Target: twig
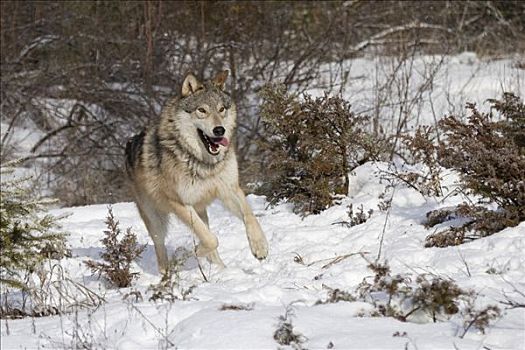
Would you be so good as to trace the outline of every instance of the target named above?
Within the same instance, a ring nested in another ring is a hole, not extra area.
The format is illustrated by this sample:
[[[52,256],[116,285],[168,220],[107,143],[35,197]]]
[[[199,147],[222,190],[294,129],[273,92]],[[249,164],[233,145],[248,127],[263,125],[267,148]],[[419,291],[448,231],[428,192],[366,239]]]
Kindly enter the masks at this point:
[[[198,256],[197,255],[197,247],[194,236],[193,238],[192,236],[193,240],[194,248],[194,252],[196,257],[197,263],[198,268],[205,282],[209,282],[209,281],[204,272],[202,267]]]
[[[328,263],[322,266],[321,269],[326,269],[352,256],[359,255],[364,256],[362,255],[367,254],[370,252],[359,252],[355,253],[352,253],[344,255],[338,256]]]
[[[508,306],[508,309],[523,308],[525,308],[525,293],[521,291],[513,284],[507,280],[502,276],[501,277],[504,282],[511,286],[513,290],[511,292],[516,293],[524,299],[523,301],[518,301],[511,299],[503,290],[502,293],[506,300],[504,301],[499,301],[500,303]]]
[[[136,306],[132,303],[129,303],[129,306],[135,310],[146,322],[150,324],[155,331],[162,337],[163,337],[166,342],[171,346],[175,347],[175,344],[168,339],[168,335],[163,333],[161,329],[156,326],[149,318],[145,316],[143,312]]]
[[[465,335],[466,335],[468,331],[475,323],[479,318],[480,316],[480,314],[477,314],[468,324],[464,329],[462,334],[458,337],[461,339],[463,339]]]
[[[22,110],[22,107],[20,107],[11,120],[6,131],[2,137],[0,145],[2,150],[5,150],[5,145],[8,138],[11,134],[11,132],[14,127],[16,121],[21,114]]]
[[[378,44],[379,40],[384,38],[392,34],[413,29],[436,29],[445,31],[451,34],[454,34],[452,30],[443,26],[426,23],[419,23],[415,21],[408,24],[390,27],[371,36],[369,39],[365,40],[350,48],[350,50],[356,52],[361,51],[368,47],[368,46]]]
[[[460,250],[458,248],[458,254],[461,260],[466,268],[467,275],[468,277],[472,277],[469,267],[463,255],[462,255]]]
[[[197,257],[197,264],[200,272],[205,282],[209,282],[208,279],[205,274],[200,263],[199,259]]]
[[[352,256],[359,255],[363,256],[367,254],[369,254],[369,252],[363,252],[359,252],[351,253],[343,255],[336,256],[335,258],[329,258],[317,260],[306,264],[303,259],[298,253],[295,252],[293,253],[297,255],[293,258],[295,262],[305,266],[308,267],[318,263],[329,261],[329,262],[321,267],[321,269],[325,269],[346,259]]]
[[[380,241],[378,253],[376,260],[378,262],[381,256],[384,237],[386,231],[386,227],[391,210],[392,206],[392,203],[391,205],[394,196],[396,187],[394,186],[393,188],[391,197],[389,203],[390,201],[390,205],[387,211],[383,227],[380,239]]]

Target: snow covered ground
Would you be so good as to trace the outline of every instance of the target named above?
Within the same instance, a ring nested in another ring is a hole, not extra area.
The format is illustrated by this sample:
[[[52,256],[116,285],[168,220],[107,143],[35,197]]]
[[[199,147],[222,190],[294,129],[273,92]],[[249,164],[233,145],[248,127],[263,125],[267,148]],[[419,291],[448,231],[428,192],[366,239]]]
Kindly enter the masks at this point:
[[[279,324],[279,318],[290,308],[294,332],[303,335],[303,349],[523,349],[525,340],[525,308],[507,309],[499,301],[505,300],[505,294],[523,303],[514,287],[523,293],[525,286],[525,223],[485,238],[455,247],[441,248],[423,248],[424,239],[431,232],[422,226],[427,211],[460,203],[465,199],[458,196],[430,199],[424,198],[416,191],[400,185],[386,191],[386,199],[393,197],[390,211],[378,211],[379,195],[385,191],[386,183],[382,183],[377,172],[386,165],[369,163],[357,169],[351,180],[351,194],[342,203],[320,214],[302,218],[292,213],[290,206],[285,204],[268,209],[263,197],[250,196],[249,200],[269,239],[270,254],[267,260],[260,262],[251,256],[242,223],[231,215],[217,202],[209,210],[211,228],[219,237],[219,251],[227,267],[222,271],[201,260],[206,283],[193,256],[187,259],[180,275],[180,291],[193,288],[186,298],[172,303],[147,301],[152,294],[147,287],[160,281],[152,245],[133,203],[117,203],[112,208],[123,229],[131,225],[147,248],[135,269],[141,275],[132,288],[118,290],[109,288],[91,274],[82,262],[88,259],[99,259],[107,207],[103,205],[58,209],[53,214],[72,213],[64,222],[74,256],[62,261],[61,266],[72,279],[82,283],[105,298],[106,302],[94,310],[85,309],[59,316],[2,321],[2,349],[64,348],[143,349],[175,348],[184,349],[262,349],[293,348],[277,344],[273,335]],[[373,274],[366,266],[377,257],[383,231],[384,237],[380,261],[387,260],[393,273],[413,274],[430,273],[454,280],[460,287],[477,291],[479,305],[498,304],[503,311],[502,316],[482,334],[472,327],[462,339],[463,319],[458,315],[436,323],[401,322],[393,318],[366,316],[373,306],[362,301],[315,305],[317,301],[326,298],[329,287],[353,292],[364,278]],[[186,228],[174,218],[168,242],[169,249],[176,255],[193,250],[193,238]],[[348,219],[346,205],[375,210],[369,220],[351,228],[336,223]],[[451,191],[457,178],[449,173],[444,182]],[[144,299],[122,298],[132,291],[139,291]],[[220,310],[225,305],[241,306],[246,310]],[[361,252],[343,259],[336,257]]]
[[[60,264],[65,275],[103,296],[106,302],[95,309],[82,309],[58,316],[1,321],[1,349],[65,349],[74,348],[117,349],[272,349],[293,347],[278,345],[273,336],[287,310],[295,332],[302,335],[304,349],[525,349],[525,308],[507,309],[501,302],[508,298],[524,303],[525,281],[525,223],[485,238],[455,247],[441,248],[423,248],[425,237],[435,231],[423,228],[425,214],[430,210],[459,204],[466,199],[459,196],[426,199],[414,190],[400,185],[387,189],[378,172],[386,165],[369,163],[357,169],[351,180],[349,197],[321,214],[302,218],[294,214],[287,203],[271,208],[262,197],[250,196],[249,200],[269,240],[270,256],[260,263],[250,254],[242,223],[227,212],[220,203],[214,203],[209,210],[211,229],[219,236],[219,251],[227,267],[222,271],[201,260],[205,280],[194,257],[188,257],[182,268],[177,293],[190,290],[185,299],[172,302],[152,302],[149,287],[160,280],[152,243],[134,205],[130,203],[114,203],[113,210],[123,229],[130,225],[147,248],[134,270],[141,273],[132,288],[118,290],[110,288],[91,274],[83,262],[88,259],[99,259],[107,205],[55,209],[54,214],[72,213],[63,222],[73,254],[72,258],[62,260]],[[349,72],[345,95],[357,112],[365,112],[379,100],[384,101],[380,111],[382,125],[388,129],[394,128],[399,116],[399,97],[406,92],[405,107],[409,107],[408,126],[420,123],[434,124],[435,119],[452,112],[462,114],[465,101],[477,102],[483,111],[487,109],[486,99],[501,96],[503,91],[513,91],[523,98],[525,91],[525,70],[517,68],[516,59],[484,61],[467,53],[451,57],[422,57],[398,67],[395,61],[384,58],[351,60],[343,68]],[[381,246],[381,261],[388,261],[393,274],[402,273],[415,277],[419,274],[430,274],[454,280],[461,288],[476,290],[478,307],[494,304],[502,308],[502,316],[483,333],[472,327],[462,339],[464,319],[459,314],[435,323],[402,322],[392,318],[369,316],[373,305],[361,301],[315,304],[327,297],[329,290],[336,288],[353,293],[364,279],[374,275],[367,265],[377,257]],[[189,230],[173,218],[167,245],[174,255],[180,257],[193,250],[194,242]],[[24,157],[41,136],[32,126],[15,126],[11,137],[16,153]],[[336,223],[348,220],[347,207],[351,203],[355,211],[362,205],[365,212],[373,208],[373,214],[365,223],[350,228]],[[407,85],[391,85],[388,97],[382,89],[395,69],[397,82],[408,81]],[[457,177],[449,173],[444,180],[448,195],[454,188]],[[379,211],[378,204],[393,197],[390,211]],[[39,165],[34,163],[31,168],[20,169],[20,174],[37,173]],[[137,300],[123,297],[136,291],[143,296]],[[433,79],[429,78],[436,63],[441,66]],[[1,123],[2,136],[8,125]],[[233,310],[232,304],[243,310]]]
[[[417,55],[403,59],[393,56],[366,57],[347,60],[341,65],[337,63],[324,65],[321,69],[322,73],[319,82],[320,88],[307,91],[316,96],[323,95],[326,88],[332,85],[337,86],[341,84],[340,77],[333,77],[329,72],[345,72],[347,79],[344,84],[343,97],[352,104],[352,111],[379,118],[382,126],[385,130],[395,130],[399,118],[406,116],[408,128],[420,124],[432,125],[443,116],[452,114],[462,116],[466,111],[464,107],[467,102],[476,103],[480,111],[488,111],[489,105],[487,99],[500,97],[503,92],[513,92],[518,96],[525,97],[525,71],[520,65],[520,57],[493,59],[481,59],[471,52],[465,52],[454,56],[438,55]]]

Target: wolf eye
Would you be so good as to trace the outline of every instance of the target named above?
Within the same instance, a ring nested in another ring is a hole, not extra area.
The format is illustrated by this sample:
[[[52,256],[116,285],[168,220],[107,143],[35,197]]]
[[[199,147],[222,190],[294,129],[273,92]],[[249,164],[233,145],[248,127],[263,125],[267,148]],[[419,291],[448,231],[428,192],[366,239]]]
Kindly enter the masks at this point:
[[[206,110],[203,108],[202,107],[198,108],[198,110],[199,112],[204,114],[205,112],[206,114]]]
[[[219,110],[220,113],[224,112],[225,108],[226,107],[221,107]]]

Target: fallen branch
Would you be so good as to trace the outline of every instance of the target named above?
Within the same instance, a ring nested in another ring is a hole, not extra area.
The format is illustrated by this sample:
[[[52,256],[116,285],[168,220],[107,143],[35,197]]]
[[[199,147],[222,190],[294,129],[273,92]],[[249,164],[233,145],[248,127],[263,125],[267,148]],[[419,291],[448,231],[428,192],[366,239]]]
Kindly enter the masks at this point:
[[[358,52],[363,50],[369,46],[374,45],[381,44],[385,42],[380,40],[392,34],[405,31],[416,29],[428,29],[441,30],[453,34],[452,30],[443,26],[426,23],[422,23],[415,21],[406,25],[402,25],[391,27],[373,35],[373,36],[366,40],[365,40],[350,48],[351,51]]]
[[[301,256],[297,253],[296,254],[296,258],[295,256],[294,261],[298,263],[307,267],[309,267],[315,264],[323,262],[329,261],[328,263],[322,266],[321,265],[321,269],[326,269],[352,256],[359,255],[363,257],[365,255],[370,253],[368,252],[357,252],[355,253],[351,253],[343,255],[336,256],[335,258],[330,258],[317,260],[306,264]]]

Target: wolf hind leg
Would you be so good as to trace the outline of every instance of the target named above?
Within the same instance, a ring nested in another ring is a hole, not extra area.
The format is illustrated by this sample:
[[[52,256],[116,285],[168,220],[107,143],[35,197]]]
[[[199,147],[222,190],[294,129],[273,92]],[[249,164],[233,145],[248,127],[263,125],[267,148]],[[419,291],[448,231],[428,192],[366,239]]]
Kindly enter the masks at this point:
[[[167,212],[163,212],[157,209],[153,204],[152,200],[146,195],[139,195],[136,202],[140,215],[144,222],[149,234],[153,241],[158,265],[159,272],[164,273],[168,268],[169,263],[167,251],[165,244],[165,238],[167,234],[169,221],[169,215]]]
[[[207,259],[212,263],[217,265],[222,268],[226,266],[225,265],[220,256],[217,250],[218,249],[215,249],[207,255]],[[205,206],[195,206],[195,209],[198,215],[208,228],[209,230],[209,221],[207,213],[206,208]]]

